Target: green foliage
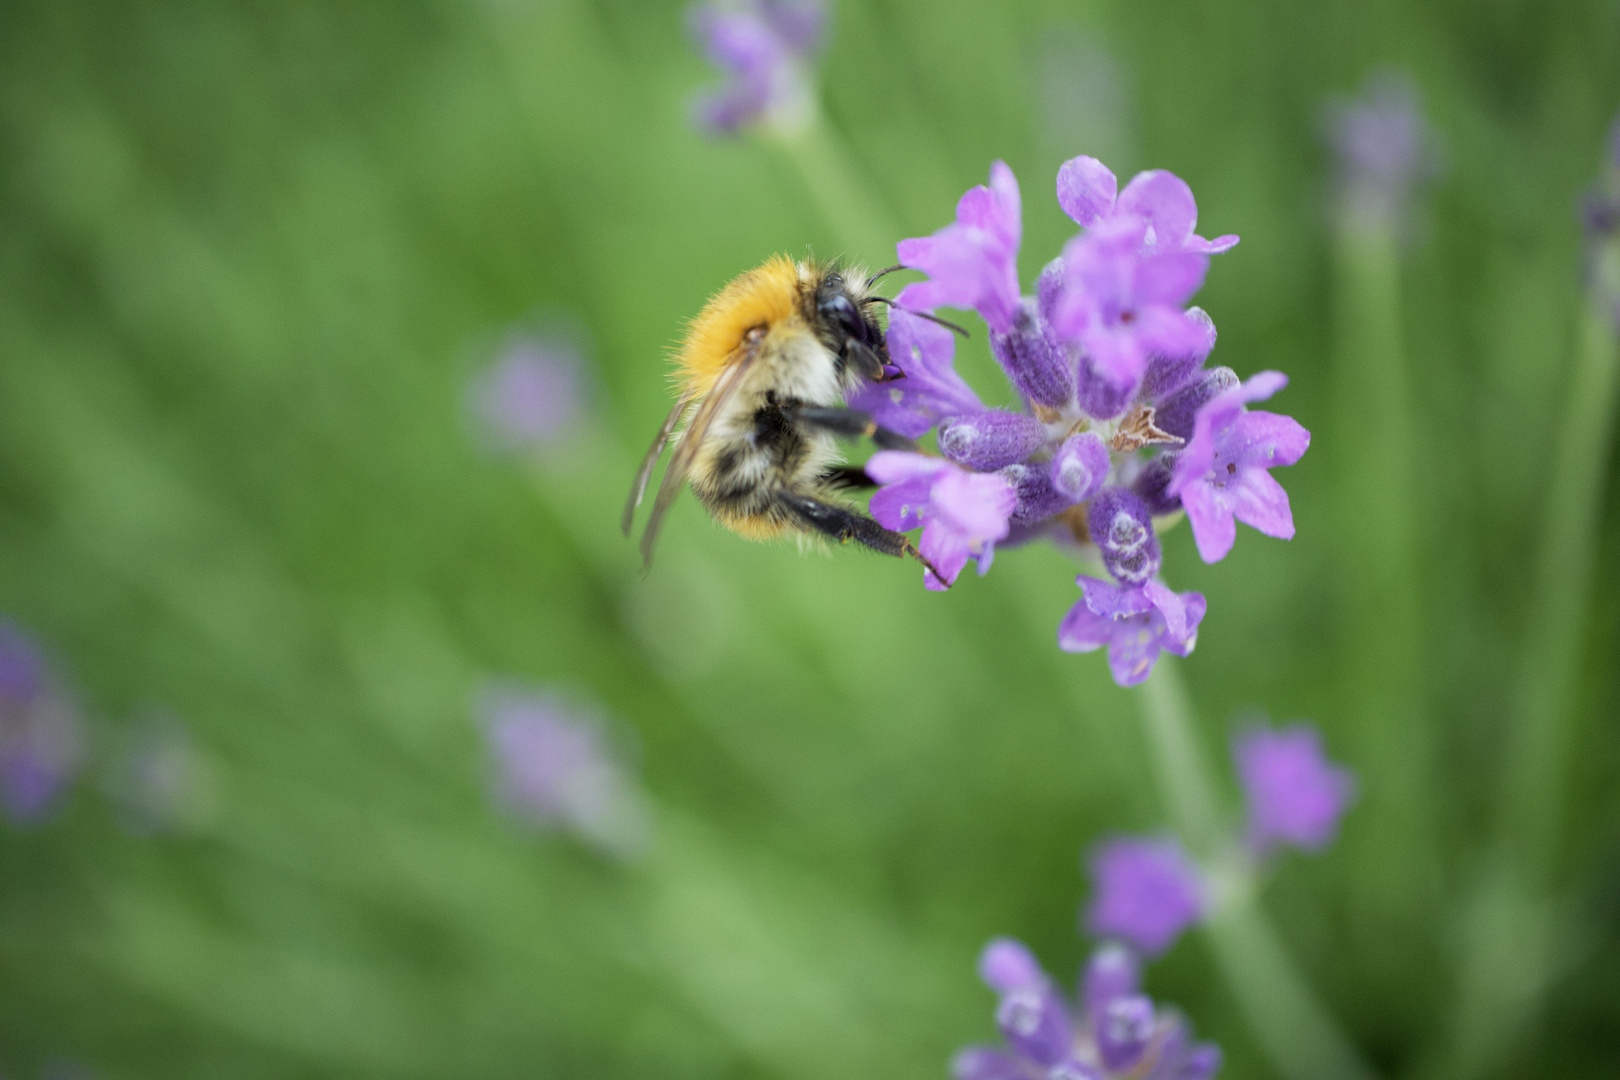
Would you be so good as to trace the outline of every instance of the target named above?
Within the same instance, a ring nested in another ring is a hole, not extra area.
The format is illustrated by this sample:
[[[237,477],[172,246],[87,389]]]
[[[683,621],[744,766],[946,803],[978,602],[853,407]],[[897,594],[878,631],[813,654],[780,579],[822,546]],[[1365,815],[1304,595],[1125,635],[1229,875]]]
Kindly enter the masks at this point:
[[[787,160],[757,143],[707,141],[686,123],[686,96],[710,76],[687,45],[677,4],[557,0],[363,0],[349,4],[13,0],[0,18],[0,609],[40,635],[107,731],[153,702],[182,716],[214,767],[218,803],[202,828],[177,837],[128,835],[90,775],[54,823],[0,834],[0,1069],[30,1077],[48,1057],[79,1059],[107,1077],[940,1077],[955,1046],[990,1033],[990,999],[972,975],[977,948],[993,933],[1019,934],[1059,973],[1078,964],[1079,853],[1094,837],[1163,825],[1131,696],[1113,686],[1100,659],[1058,653],[1054,627],[1078,594],[1066,559],[1044,548],[1004,551],[990,577],[927,595],[915,568],[841,549],[828,558],[742,543],[682,501],[648,578],[616,525],[634,459],[666,410],[665,349],[710,291],[775,250],[833,252],[836,236]],[[841,3],[824,77],[828,112],[902,236],[930,232],[999,156],[1024,183],[1026,280],[1071,230],[1049,195],[1054,169],[1094,131],[1118,172],[1168,166],[1198,192],[1206,234],[1242,233],[1200,298],[1222,328],[1217,359],[1243,373],[1278,367],[1294,379],[1279,405],[1314,431],[1313,452],[1286,473],[1300,536],[1287,545],[1247,532],[1228,561],[1204,568],[1184,529],[1165,537],[1170,577],[1210,597],[1198,651],[1184,666],[1212,756],[1239,708],[1315,718],[1363,786],[1336,849],[1283,861],[1266,903],[1310,979],[1385,1075],[1414,1070],[1448,1024],[1458,900],[1486,835],[1550,455],[1581,305],[1575,206],[1620,95],[1615,3],[965,2]],[[1415,694],[1387,724],[1360,709],[1385,673],[1351,666],[1379,626],[1353,615],[1368,528],[1357,528],[1358,417],[1337,407],[1321,101],[1390,64],[1412,71],[1444,142],[1447,173],[1423,202],[1399,281],[1414,433]],[[1582,943],[1538,1032],[1505,1067],[1525,1076],[1605,1077],[1618,1072],[1620,815],[1620,504],[1612,469],[1557,853]],[[632,745],[655,811],[645,860],[614,866],[565,838],[524,834],[491,811],[470,695],[491,673],[562,684],[603,701]],[[478,452],[461,405],[482,344],[535,313],[568,313],[592,335],[600,426],[569,461],[521,465]],[[1228,1050],[1228,1077],[1270,1075],[1195,936],[1152,969],[1149,984]],[[1102,49],[1124,74],[1121,116],[1079,117],[1051,107],[1052,72]],[[990,370],[981,334],[963,363],[970,378]]]

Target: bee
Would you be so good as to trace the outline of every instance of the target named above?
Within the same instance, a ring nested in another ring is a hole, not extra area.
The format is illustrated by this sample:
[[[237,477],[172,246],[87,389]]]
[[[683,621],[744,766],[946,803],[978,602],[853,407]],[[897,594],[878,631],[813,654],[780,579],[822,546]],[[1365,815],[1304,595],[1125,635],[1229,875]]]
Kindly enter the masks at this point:
[[[914,558],[934,570],[906,536],[888,529],[844,500],[843,489],[872,485],[861,469],[842,467],[837,438],[869,438],[881,449],[916,449],[912,441],[877,425],[869,414],[845,406],[846,396],[866,382],[890,381],[891,358],[872,307],[891,301],[872,292],[872,284],[887,271],[869,277],[862,269],[777,256],[736,278],[714,295],[690,325],[676,356],[677,399],[641,464],[621,524],[628,537],[652,473],[668,444],[675,445],[639,545],[645,565],[649,565],[663,517],[686,483],[715,520],[746,539],[767,540],[794,535],[857,543],[890,556]]]

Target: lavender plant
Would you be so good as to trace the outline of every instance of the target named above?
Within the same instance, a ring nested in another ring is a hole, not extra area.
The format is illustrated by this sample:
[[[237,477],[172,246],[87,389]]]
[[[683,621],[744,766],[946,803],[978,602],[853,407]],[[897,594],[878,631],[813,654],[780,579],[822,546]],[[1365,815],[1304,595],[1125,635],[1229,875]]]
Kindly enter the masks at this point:
[[[900,241],[899,263],[929,276],[900,290],[891,318],[888,345],[902,377],[861,391],[851,401],[891,429],[915,438],[935,429],[942,459],[904,451],[881,451],[866,468],[882,486],[871,500],[872,514],[886,526],[901,531],[923,527],[919,548],[939,572],[924,571],[927,589],[947,589],[971,558],[982,575],[989,570],[997,547],[1045,538],[1097,557],[1112,580],[1081,574],[1082,597],[1059,625],[1058,645],[1071,653],[1107,648],[1110,670],[1122,687],[1142,683],[1163,651],[1185,656],[1193,649],[1206,605],[1201,593],[1175,593],[1161,579],[1160,531],[1185,514],[1202,560],[1214,564],[1232,549],[1239,520],[1272,537],[1291,538],[1295,530],[1287,495],[1268,470],[1297,462],[1309,446],[1309,432],[1288,416],[1247,408],[1287,385],[1281,373],[1263,372],[1244,382],[1228,367],[1207,368],[1217,335],[1209,315],[1187,304],[1203,283],[1211,255],[1231,249],[1237,236],[1199,237],[1195,197],[1182,179],[1160,169],[1141,173],[1120,191],[1114,174],[1092,157],[1066,161],[1056,178],[1058,204],[1084,230],[1043,270],[1032,295],[1022,295],[1016,265],[1022,230],[1020,187],[1004,162],[993,163],[989,185],[972,188],[958,203],[955,221],[931,236]],[[993,354],[1025,405],[1021,411],[989,409],[954,371],[954,338],[920,315],[945,306],[975,309],[987,323]]]
[[[41,822],[54,811],[84,761],[83,726],[76,705],[49,672],[44,657],[33,639],[13,624],[0,621],[0,810],[14,825]]]

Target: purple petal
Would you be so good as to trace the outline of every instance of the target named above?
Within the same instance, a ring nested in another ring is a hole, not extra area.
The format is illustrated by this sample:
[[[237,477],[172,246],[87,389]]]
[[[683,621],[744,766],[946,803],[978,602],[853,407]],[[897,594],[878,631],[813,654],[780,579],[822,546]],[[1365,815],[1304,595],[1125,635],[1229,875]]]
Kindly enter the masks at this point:
[[[1077,578],[1077,584],[1082,588],[1085,606],[1098,616],[1114,619],[1145,613],[1153,608],[1152,602],[1140,586],[1126,586],[1087,576],[1082,575]]]
[[[1178,640],[1184,640],[1190,634],[1189,617],[1187,607],[1182,598],[1156,579],[1151,579],[1142,586],[1144,596],[1157,608],[1165,620],[1167,630],[1171,636]]]
[[[1172,307],[1155,305],[1138,309],[1134,329],[1134,334],[1142,351],[1165,356],[1190,355],[1197,353],[1208,338],[1208,332],[1203,323]]]
[[[1229,250],[1239,244],[1240,238],[1237,234],[1226,234],[1213,240],[1206,240],[1197,236],[1189,237],[1182,250],[1206,254],[1218,254]]]
[[[1149,220],[1153,226],[1147,242],[1150,246],[1166,251],[1179,251],[1185,240],[1193,234],[1197,218],[1196,203],[1190,187],[1179,177],[1165,170],[1150,170],[1135,175],[1118,197],[1118,212],[1138,215]]]
[[[872,455],[865,467],[867,474],[880,484],[892,484],[923,477],[931,479],[952,467],[946,461],[916,452],[883,450]]]
[[[980,957],[979,972],[984,982],[999,993],[1005,994],[1018,989],[1045,987],[1050,981],[1032,953],[1023,943],[1008,937],[997,937],[987,944]]]
[[[925,588],[931,591],[943,591],[956,581],[971,554],[968,538],[938,519],[929,519],[925,525],[918,542],[918,551],[938,571],[939,577],[925,568]]]
[[[935,481],[932,493],[932,506],[974,545],[983,540],[999,540],[1007,535],[1009,518],[1017,504],[1016,491],[1008,480],[996,474],[970,473],[954,468],[943,473]]]
[[[1117,179],[1114,173],[1092,156],[1080,156],[1069,160],[1060,167],[1056,180],[1057,199],[1064,212],[1082,226],[1091,226],[1100,218],[1113,212],[1117,191]]]
[[[1015,253],[1021,243],[1021,195],[1016,178],[1011,169],[1001,160],[992,161],[990,172],[990,187],[996,197],[996,216],[989,227],[1005,245]]]
[[[1117,937],[1141,949],[1150,956],[1164,952],[1186,928],[1202,916],[1205,905],[1202,880],[1197,869],[1175,841],[1127,838],[1106,842],[1094,851],[1089,862],[1095,890],[1087,915],[1088,927],[1097,936]]]
[[[961,1050],[952,1061],[951,1072],[954,1080],[1028,1080],[1028,1073],[1017,1059],[1000,1050],[988,1047],[976,1046]]]
[[[1263,469],[1250,469],[1242,472],[1241,481],[1227,489],[1232,502],[1232,516],[1268,536],[1286,540],[1292,539],[1295,532],[1288,496],[1280,484]]]
[[[1138,305],[1161,304],[1180,307],[1202,287],[1209,268],[1209,259],[1207,255],[1189,253],[1170,253],[1145,256],[1136,264],[1133,287],[1134,298]]]
[[[1180,498],[1193,532],[1196,546],[1202,561],[1211,565],[1223,559],[1235,543],[1235,521],[1231,512],[1207,484],[1191,484],[1181,491]]]
[[[1234,421],[1231,439],[1221,449],[1240,465],[1261,468],[1283,467],[1295,464],[1309,448],[1310,433],[1291,417],[1261,410],[1247,412]]]
[[[931,477],[918,476],[887,485],[874,492],[869,502],[869,511],[887,529],[903,532],[920,527],[924,520],[924,512],[930,504]]]

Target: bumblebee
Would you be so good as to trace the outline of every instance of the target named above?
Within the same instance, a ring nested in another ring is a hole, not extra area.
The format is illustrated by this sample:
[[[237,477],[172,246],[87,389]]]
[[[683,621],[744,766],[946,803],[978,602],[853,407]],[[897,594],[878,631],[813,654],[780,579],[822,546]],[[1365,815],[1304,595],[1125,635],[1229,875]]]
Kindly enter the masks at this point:
[[[712,517],[748,540],[767,540],[796,535],[859,543],[880,553],[927,562],[906,536],[889,530],[842,498],[843,489],[872,485],[861,469],[842,467],[837,438],[869,438],[882,449],[915,449],[912,441],[876,425],[869,414],[845,406],[846,395],[868,381],[888,381],[889,353],[872,307],[889,300],[872,292],[873,277],[859,269],[777,256],[726,285],[691,322],[676,357],[677,399],[643,460],[621,523],[627,537],[652,473],[668,444],[675,444],[640,543],[644,564],[649,565],[663,517],[686,482]]]

